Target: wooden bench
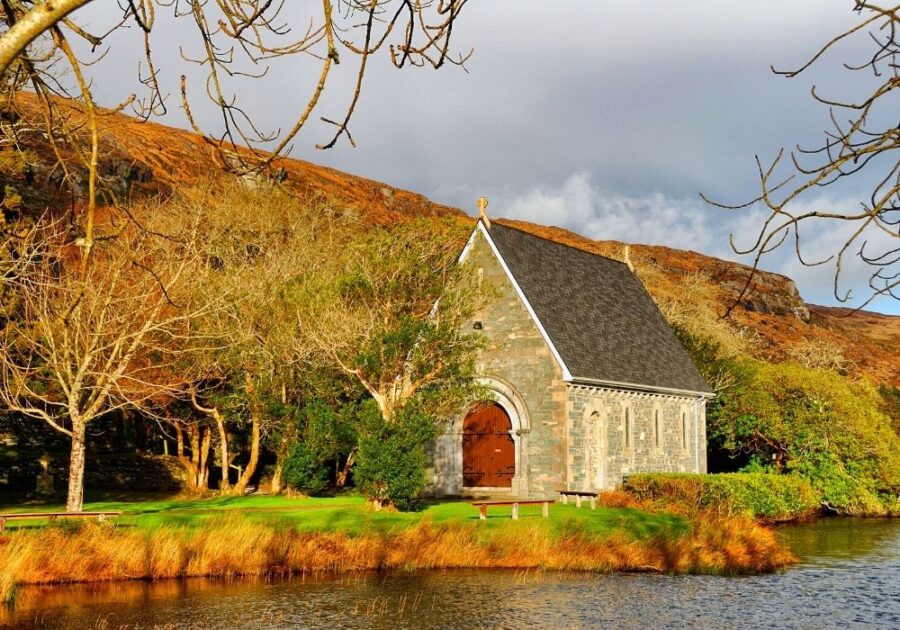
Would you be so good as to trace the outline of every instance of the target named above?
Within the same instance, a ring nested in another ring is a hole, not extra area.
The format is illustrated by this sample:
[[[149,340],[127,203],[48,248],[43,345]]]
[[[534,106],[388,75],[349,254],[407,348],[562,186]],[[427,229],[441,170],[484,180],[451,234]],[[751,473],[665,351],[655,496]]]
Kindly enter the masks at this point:
[[[562,504],[568,504],[568,498],[571,496],[575,497],[576,507],[581,508],[582,498],[589,498],[590,502],[590,506],[592,510],[596,510],[596,499],[598,493],[587,491],[578,491],[560,490],[559,492],[562,498]]]
[[[542,514],[544,518],[549,518],[549,504],[554,501],[548,500],[532,500],[510,499],[508,500],[484,501],[479,501],[471,502],[471,504],[479,509],[480,519],[487,520],[487,508],[490,506],[512,506],[512,520],[518,520],[519,514],[519,505],[543,505]]]
[[[24,513],[0,513],[0,532],[5,531],[6,521],[11,520],[28,520],[45,519],[53,521],[59,518],[96,518],[99,522],[103,522],[109,517],[119,516],[122,513],[118,511],[91,511],[89,512],[46,512]]]

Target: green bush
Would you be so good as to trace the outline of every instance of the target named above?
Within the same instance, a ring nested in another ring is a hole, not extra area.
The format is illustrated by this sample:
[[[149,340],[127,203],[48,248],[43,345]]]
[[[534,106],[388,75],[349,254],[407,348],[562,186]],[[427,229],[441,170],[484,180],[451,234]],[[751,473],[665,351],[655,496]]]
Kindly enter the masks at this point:
[[[885,385],[879,386],[879,393],[883,401],[882,406],[883,411],[890,419],[893,430],[900,436],[900,387]]]
[[[364,429],[359,442],[358,460],[354,470],[354,476],[357,487],[368,498],[381,506],[394,506],[400,509],[408,509],[425,486],[427,463],[426,447],[435,434],[435,423],[409,407],[397,412],[390,422],[385,421],[371,400],[359,408]]]
[[[772,364],[749,360],[744,362],[745,377],[741,385],[730,390],[717,414],[709,418],[709,435],[712,442],[721,444],[733,454],[750,454],[754,469],[806,477],[828,507],[839,514],[876,516],[892,512],[900,494],[900,436],[892,429],[890,419],[882,410],[885,403],[874,386],[864,380],[854,380],[831,371],[807,368],[792,363]]]
[[[708,434],[711,453],[722,450],[741,462],[751,461],[742,471],[801,476],[808,480],[827,508],[841,514],[874,516],[900,513],[900,389],[888,386],[876,387],[864,379],[855,379],[831,370],[811,368],[789,362],[774,364],[739,356],[726,356],[719,342],[676,327],[675,332],[708,382],[726,383],[707,407]]]
[[[271,402],[268,410],[271,416],[281,418],[282,432],[276,435],[274,441],[277,445],[284,436],[288,437],[289,448],[284,459],[283,477],[286,484],[295,489],[310,493],[322,492],[331,482],[331,472],[337,464],[344,463],[355,445],[356,439],[355,427],[356,409],[354,404],[346,404],[335,410],[326,400],[314,399],[302,407],[296,408],[276,400]]]
[[[784,475],[765,473],[688,474],[671,473],[631,474],[623,485],[625,490],[641,499],[680,504],[693,510],[708,509],[731,512],[744,512],[754,517],[770,521],[787,521],[811,516],[821,508],[821,497],[807,478],[796,475]]]
[[[286,484],[293,488],[311,493],[321,492],[327,485],[329,481],[328,469],[318,454],[305,443],[295,443],[291,448],[284,464],[283,477]]]

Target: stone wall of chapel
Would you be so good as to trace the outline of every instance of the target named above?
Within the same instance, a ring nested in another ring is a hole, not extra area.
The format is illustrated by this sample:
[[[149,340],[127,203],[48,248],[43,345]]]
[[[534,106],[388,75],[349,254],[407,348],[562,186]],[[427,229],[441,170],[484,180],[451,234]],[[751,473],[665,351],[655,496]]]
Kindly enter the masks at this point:
[[[695,398],[570,385],[568,389],[568,436],[569,448],[567,484],[571,490],[598,490],[616,487],[627,474],[642,472],[706,472],[705,402]],[[626,410],[628,411],[631,437],[625,440]],[[659,420],[659,438],[655,436],[657,416]]]
[[[567,396],[561,370],[551,351],[508,277],[483,236],[478,234],[466,262],[473,273],[479,274],[484,284],[493,290],[486,305],[466,327],[474,327],[478,321],[487,344],[477,358],[478,373],[484,377],[504,383],[525,406],[529,427],[521,430],[517,436],[517,474],[511,494],[539,498],[555,496],[556,491],[565,484],[567,451]],[[436,442],[432,453],[431,490],[434,494],[462,494],[462,441],[461,428],[464,412]]]

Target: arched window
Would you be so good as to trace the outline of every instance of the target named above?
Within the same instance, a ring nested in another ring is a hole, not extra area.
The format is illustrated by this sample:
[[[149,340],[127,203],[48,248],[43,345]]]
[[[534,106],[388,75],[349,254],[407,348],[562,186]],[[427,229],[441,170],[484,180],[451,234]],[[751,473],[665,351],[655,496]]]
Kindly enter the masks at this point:
[[[630,409],[626,407],[624,414],[624,430],[623,445],[626,450],[631,448],[632,444],[631,433],[632,429],[631,424]]]
[[[600,487],[602,460],[605,455],[602,440],[602,425],[599,412],[593,411],[588,418],[585,433],[585,468],[584,491],[590,491]]]
[[[661,440],[660,433],[660,415],[659,410],[655,410],[654,419],[654,446],[659,449]]]
[[[681,442],[681,446],[683,449],[687,449],[688,437],[688,430],[687,417],[686,412],[682,411]]]

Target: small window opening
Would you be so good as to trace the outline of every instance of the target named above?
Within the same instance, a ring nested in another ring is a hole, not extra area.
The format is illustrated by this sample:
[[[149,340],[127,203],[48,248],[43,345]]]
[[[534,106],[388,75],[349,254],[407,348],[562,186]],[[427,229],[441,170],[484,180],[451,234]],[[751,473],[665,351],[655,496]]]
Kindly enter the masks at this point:
[[[656,448],[660,448],[660,417],[659,410],[656,410],[654,418],[654,444]]]
[[[624,446],[627,450],[631,448],[631,426],[630,411],[627,407],[625,410],[624,425]]]
[[[687,448],[687,420],[686,413],[682,411],[682,419],[681,444],[682,448]]]

